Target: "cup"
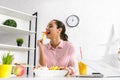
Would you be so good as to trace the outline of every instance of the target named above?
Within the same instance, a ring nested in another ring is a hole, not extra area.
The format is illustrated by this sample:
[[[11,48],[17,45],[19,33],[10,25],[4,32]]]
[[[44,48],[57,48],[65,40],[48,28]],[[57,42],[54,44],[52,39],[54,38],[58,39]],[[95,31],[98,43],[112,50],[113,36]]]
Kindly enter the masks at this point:
[[[87,73],[87,65],[80,61],[78,63],[79,74],[82,75],[86,75]]]

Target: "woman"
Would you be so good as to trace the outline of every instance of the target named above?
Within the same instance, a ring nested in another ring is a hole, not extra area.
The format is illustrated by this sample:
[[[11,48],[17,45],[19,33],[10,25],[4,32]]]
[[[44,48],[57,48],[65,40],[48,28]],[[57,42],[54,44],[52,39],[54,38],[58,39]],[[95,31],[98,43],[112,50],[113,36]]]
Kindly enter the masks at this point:
[[[39,53],[40,54],[39,57],[40,57],[39,62],[41,66],[47,66],[49,68],[52,66],[57,66],[64,67],[64,69],[67,69],[70,75],[73,75],[75,73],[75,69],[74,54],[74,48],[72,44],[68,41],[68,36],[65,34],[66,30],[65,26],[61,21],[57,20],[53,19],[55,20],[53,20],[50,22],[49,23],[46,29],[46,34],[47,32],[46,36],[49,40],[50,38],[50,42],[44,45],[43,43],[43,39],[42,39],[38,41]]]

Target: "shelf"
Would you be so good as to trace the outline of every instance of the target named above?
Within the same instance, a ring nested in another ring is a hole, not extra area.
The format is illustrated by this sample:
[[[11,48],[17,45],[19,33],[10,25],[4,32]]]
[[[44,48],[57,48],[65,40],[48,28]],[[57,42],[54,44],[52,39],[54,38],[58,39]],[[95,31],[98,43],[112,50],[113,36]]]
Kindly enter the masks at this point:
[[[33,31],[31,31],[20,29],[9,26],[4,25],[0,25],[0,31],[9,32],[10,33],[14,33],[18,34],[19,31],[19,34],[27,34],[25,35],[31,34],[35,34],[35,32]]]
[[[26,20],[30,20],[35,19],[35,16],[29,15],[31,14],[27,14],[23,12],[22,12],[12,9],[1,6],[0,7],[0,14],[6,15],[9,16],[18,18]]]
[[[20,46],[8,45],[4,44],[0,44],[0,49],[3,50],[10,50],[21,51],[25,51],[34,50],[35,48],[21,47],[23,46],[18,47]]]
[[[31,14],[27,14],[23,12],[12,9],[6,7],[0,6],[0,11],[1,21],[2,23],[4,19],[5,20],[8,17],[10,17],[15,19],[19,22],[19,26],[18,27],[14,27],[3,25],[1,22],[0,27],[0,38],[1,36],[0,45],[0,52],[5,51],[12,51],[19,54],[22,53],[28,53],[22,56],[20,56],[20,60],[19,62],[23,62],[27,63],[29,65],[24,65],[24,67],[30,67],[28,68],[26,68],[26,73],[28,76],[30,72],[29,69],[30,68],[33,68],[36,64],[36,47],[37,33],[36,35],[37,31],[37,27],[38,13],[36,12],[35,11],[34,16]],[[20,37],[18,36],[22,37],[20,36],[24,37],[25,41],[25,44],[22,46],[18,46],[15,44],[14,44],[16,37]],[[18,55],[16,54],[16,57],[20,55]],[[25,59],[23,58],[21,57],[25,57]],[[30,45],[32,46],[28,47]],[[32,59],[30,58],[33,57]],[[31,64],[28,63],[33,63]],[[14,43],[13,41],[14,39]],[[30,44],[34,44],[32,45]],[[15,66],[14,64],[13,66]],[[27,26],[24,26],[25,25]],[[33,53],[35,54],[32,54]]]
[[[29,67],[33,68],[35,66],[31,65],[24,65],[20,64],[25,67]],[[14,66],[18,66],[16,65],[11,65]]]

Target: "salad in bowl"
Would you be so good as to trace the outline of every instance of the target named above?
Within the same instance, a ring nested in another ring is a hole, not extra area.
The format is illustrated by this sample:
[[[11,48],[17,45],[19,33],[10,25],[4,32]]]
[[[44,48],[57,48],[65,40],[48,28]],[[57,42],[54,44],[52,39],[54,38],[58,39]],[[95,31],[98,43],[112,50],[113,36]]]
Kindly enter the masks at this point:
[[[68,71],[67,70],[63,70],[63,68],[58,66],[53,66],[49,68],[47,67],[42,67],[40,66],[33,69],[34,74],[35,72],[36,77],[64,77],[67,73]]]

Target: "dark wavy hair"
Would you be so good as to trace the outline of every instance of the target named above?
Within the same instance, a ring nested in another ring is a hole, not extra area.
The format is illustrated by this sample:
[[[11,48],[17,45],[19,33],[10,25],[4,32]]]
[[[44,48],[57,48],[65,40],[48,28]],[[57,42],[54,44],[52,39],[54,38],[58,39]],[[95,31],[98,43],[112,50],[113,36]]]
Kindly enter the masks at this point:
[[[61,35],[60,33],[60,38],[64,41],[68,41],[68,35],[64,32],[66,32],[66,30],[65,26],[63,22],[55,19],[52,20],[55,21],[56,25],[57,25],[57,29],[60,28],[62,28]]]

